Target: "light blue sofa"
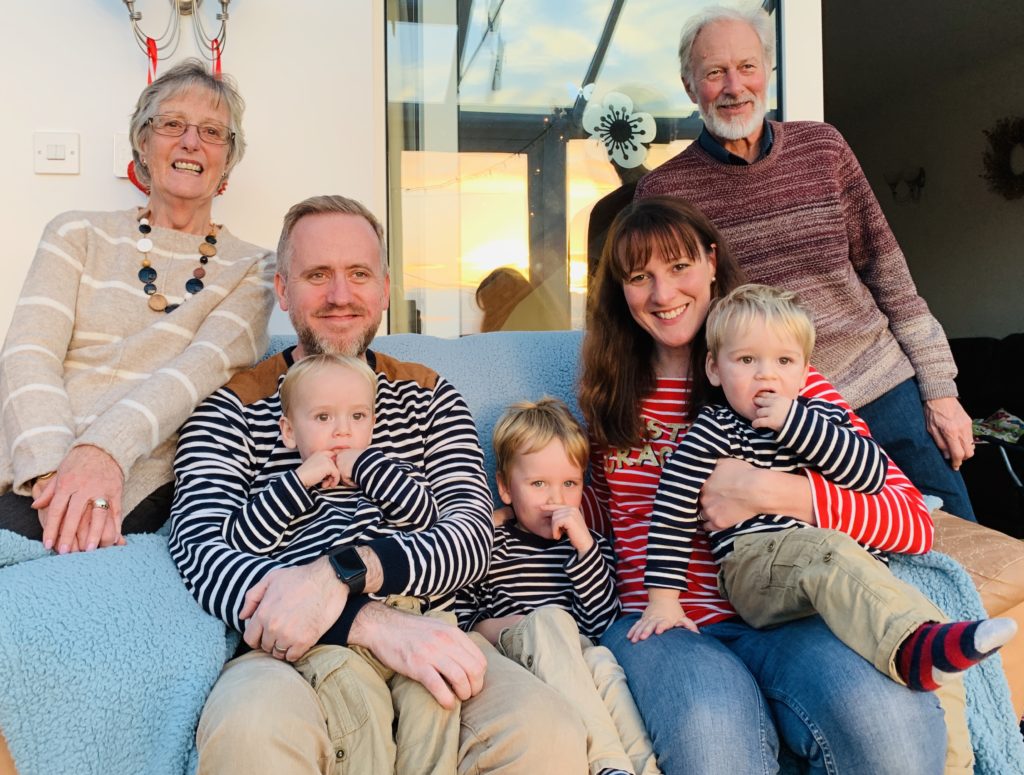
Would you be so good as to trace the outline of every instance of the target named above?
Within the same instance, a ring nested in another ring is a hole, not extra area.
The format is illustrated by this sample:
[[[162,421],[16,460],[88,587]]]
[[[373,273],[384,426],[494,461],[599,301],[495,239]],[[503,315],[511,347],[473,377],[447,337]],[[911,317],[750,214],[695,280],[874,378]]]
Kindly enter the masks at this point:
[[[179,579],[161,536],[133,536],[127,546],[67,557],[45,557],[40,545],[0,530],[0,725],[21,775],[68,773],[179,775],[194,770],[194,728],[205,697],[220,668],[236,646],[238,637],[199,609]],[[374,349],[433,367],[461,390],[477,420],[490,474],[494,467],[488,439],[497,416],[512,401],[548,394],[563,398],[575,409],[575,383],[581,335],[577,332],[497,333],[447,340],[411,335],[386,336],[374,342]],[[995,775],[1024,771],[1024,753],[998,656],[968,674],[972,729],[980,773]],[[928,591],[949,614],[961,618],[983,615],[979,598],[964,571],[946,557],[934,553],[923,558],[897,559],[895,570]]]

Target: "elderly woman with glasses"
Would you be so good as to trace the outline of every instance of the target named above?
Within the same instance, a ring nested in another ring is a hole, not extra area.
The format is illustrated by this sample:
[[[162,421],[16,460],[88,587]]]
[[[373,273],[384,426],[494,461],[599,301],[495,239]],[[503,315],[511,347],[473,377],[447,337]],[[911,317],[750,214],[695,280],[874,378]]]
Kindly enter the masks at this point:
[[[150,194],[144,207],[114,212],[68,212],[47,225],[12,319],[0,361],[0,527],[43,542],[46,548],[65,553],[124,543],[124,533],[156,531],[167,519],[172,492],[171,469],[177,430],[197,403],[263,354],[267,342],[265,330],[272,301],[272,261],[268,251],[240,240],[211,218],[212,204],[246,149],[241,125],[244,103],[230,78],[210,76],[200,60],[188,60],[171,69],[143,90],[129,125],[136,176]]]

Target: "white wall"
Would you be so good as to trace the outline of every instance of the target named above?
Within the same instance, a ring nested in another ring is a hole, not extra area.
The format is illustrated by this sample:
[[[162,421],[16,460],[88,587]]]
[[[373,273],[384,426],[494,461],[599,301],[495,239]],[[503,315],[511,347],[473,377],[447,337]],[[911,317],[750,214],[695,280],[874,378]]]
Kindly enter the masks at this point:
[[[228,39],[223,59],[224,70],[235,76],[248,105],[245,122],[249,150],[230,180],[229,191],[215,203],[214,217],[244,239],[270,247],[275,246],[282,216],[290,205],[311,194],[342,193],[360,199],[383,218],[386,200],[383,62],[383,3],[370,0],[303,0],[289,3],[272,0],[237,0],[229,6]],[[68,209],[116,209],[143,203],[144,197],[127,180],[113,175],[113,135],[127,130],[128,118],[146,81],[146,60],[131,34],[126,8],[121,0],[42,0],[4,4],[0,49],[0,103],[3,107],[0,136],[5,172],[0,177],[0,229],[5,243],[4,280],[0,285],[0,336],[5,331],[43,226],[53,215]],[[33,173],[32,134],[39,130],[79,132],[82,172],[73,176],[37,175]],[[145,32],[159,36],[169,13],[167,0],[135,0]],[[220,3],[206,0],[201,11],[211,29]],[[176,59],[195,51],[189,23]],[[290,330],[282,314],[271,323],[274,331]]]
[[[822,13],[820,0],[788,0],[780,5],[781,33],[777,42],[780,48],[782,75],[784,81],[782,99],[782,119],[787,120],[809,120],[822,121],[824,115],[822,29]]]
[[[987,142],[982,130],[991,128],[998,118],[1024,113],[1019,82],[1024,63],[1024,50],[1018,46],[997,56],[980,59],[959,58],[960,74],[945,78],[921,77],[897,95],[880,92],[870,105],[844,103],[838,98],[842,84],[837,82],[836,100],[829,80],[829,119],[841,129],[854,149],[904,251],[919,290],[950,337],[997,336],[1024,331],[1024,200],[1008,201],[987,190],[987,182],[982,179],[982,158]],[[884,178],[887,171],[911,165],[925,167],[926,183],[920,203],[895,203]]]

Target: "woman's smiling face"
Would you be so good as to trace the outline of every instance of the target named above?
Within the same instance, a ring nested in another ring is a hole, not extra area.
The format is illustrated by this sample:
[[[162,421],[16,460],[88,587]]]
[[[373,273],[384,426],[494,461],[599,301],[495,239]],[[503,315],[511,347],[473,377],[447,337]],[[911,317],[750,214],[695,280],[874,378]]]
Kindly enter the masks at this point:
[[[158,134],[150,127],[141,146],[141,154],[145,159],[151,180],[152,195],[158,199],[211,201],[220,185],[227,166],[230,144],[214,144],[200,140],[198,125],[212,123],[230,126],[230,115],[226,102],[218,103],[213,94],[202,88],[195,88],[162,100],[158,114],[178,118],[190,125],[182,136],[175,137]]]
[[[711,290],[716,264],[715,250],[713,245],[710,253],[700,250],[699,256],[684,255],[677,251],[667,256],[662,248],[654,247],[646,264],[638,270],[628,273],[622,285],[627,305],[633,318],[654,340],[656,353],[656,369],[660,376],[680,375],[679,368],[687,369],[691,345],[703,325],[712,299]]]

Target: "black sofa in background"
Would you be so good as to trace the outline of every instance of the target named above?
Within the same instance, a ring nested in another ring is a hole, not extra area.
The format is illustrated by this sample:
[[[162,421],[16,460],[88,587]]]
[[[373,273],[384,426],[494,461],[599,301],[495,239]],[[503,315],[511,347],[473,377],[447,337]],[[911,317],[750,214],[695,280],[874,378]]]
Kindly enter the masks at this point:
[[[984,419],[1001,408],[1024,419],[1024,332],[1000,339],[985,337],[951,339],[950,344],[958,369],[956,381],[962,405],[972,418]],[[961,469],[979,522],[987,526],[1018,538],[1024,538],[1024,491],[1014,480],[998,447],[992,444],[978,444],[974,457],[964,463]],[[1024,445],[1019,444],[1004,448],[1010,465],[1018,478],[1024,480]]]

